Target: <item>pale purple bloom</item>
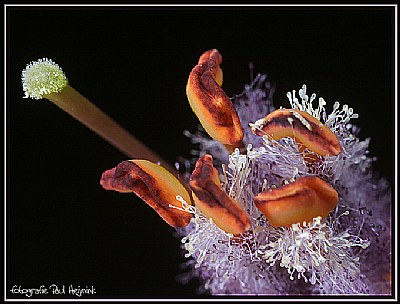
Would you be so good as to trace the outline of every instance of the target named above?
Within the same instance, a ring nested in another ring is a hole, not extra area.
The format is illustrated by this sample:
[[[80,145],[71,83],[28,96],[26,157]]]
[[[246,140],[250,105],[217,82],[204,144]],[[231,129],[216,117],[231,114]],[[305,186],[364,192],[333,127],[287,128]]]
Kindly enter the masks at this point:
[[[250,216],[254,233],[242,235],[239,241],[217,227],[196,208],[183,203],[182,208],[195,215],[189,226],[178,231],[182,239],[183,248],[186,252],[188,271],[182,278],[182,283],[196,276],[201,279],[203,291],[213,294],[247,294],[270,295],[322,294],[390,294],[391,250],[391,196],[390,185],[382,178],[377,180],[371,167],[373,161],[368,152],[369,139],[361,140],[357,137],[360,129],[349,122],[359,116],[349,107],[335,102],[331,114],[324,109],[327,104],[323,98],[317,99],[315,94],[308,96],[305,84],[298,92],[292,91],[287,94],[289,101],[287,107],[308,112],[327,126],[337,135],[343,150],[342,154],[327,157],[311,167],[306,165],[293,138],[284,138],[277,141],[257,136],[252,133],[250,126],[275,109],[272,102],[273,88],[265,75],[258,74],[250,85],[246,85],[243,93],[232,98],[244,130],[244,141],[248,153],[242,154],[237,150],[229,155],[222,144],[212,139],[200,128],[196,134],[185,133],[200,149],[193,152],[194,158],[186,161],[188,177],[198,156],[208,153],[213,156],[214,164],[219,170],[226,193],[240,203]],[[316,218],[304,228],[294,224],[291,228],[272,227],[253,203],[253,198],[260,192],[272,186],[290,182],[303,175],[316,175],[332,185],[339,194],[339,205],[326,219]]]

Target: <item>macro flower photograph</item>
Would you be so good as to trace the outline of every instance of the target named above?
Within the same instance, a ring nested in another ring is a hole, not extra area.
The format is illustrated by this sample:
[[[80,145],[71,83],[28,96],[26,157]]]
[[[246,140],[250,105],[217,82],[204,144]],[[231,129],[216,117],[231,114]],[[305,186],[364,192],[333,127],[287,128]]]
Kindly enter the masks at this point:
[[[5,5],[5,277],[5,300],[64,300],[69,301],[102,300],[204,301],[233,299],[246,300],[377,300],[390,301],[397,298],[397,154],[397,69],[397,6],[388,5]]]

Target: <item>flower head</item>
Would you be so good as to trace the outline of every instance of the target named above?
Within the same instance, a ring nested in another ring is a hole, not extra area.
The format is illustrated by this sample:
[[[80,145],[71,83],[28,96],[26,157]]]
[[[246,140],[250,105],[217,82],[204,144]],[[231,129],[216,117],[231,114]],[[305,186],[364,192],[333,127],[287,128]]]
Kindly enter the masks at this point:
[[[312,94],[310,99],[306,93],[307,88],[304,84],[299,91],[300,101],[293,90],[287,94],[293,110],[302,111],[318,120],[336,136],[342,151],[335,155],[321,155],[307,148],[301,147],[295,137],[286,137],[275,139],[268,135],[257,137],[249,131],[257,120],[275,110],[270,99],[266,100],[268,89],[257,86],[261,78],[260,74],[251,85],[246,86],[244,93],[238,96],[234,104],[244,127],[247,152],[237,150],[227,156],[219,152],[218,143],[202,135],[201,131],[194,135],[187,134],[196,143],[200,143],[200,150],[195,154],[215,153],[214,157],[220,161],[219,171],[224,191],[243,206],[252,221],[251,230],[239,236],[229,235],[214,225],[212,219],[208,219],[193,205],[188,211],[194,214],[191,224],[181,231],[186,256],[192,258],[187,263],[192,266],[191,276],[198,276],[204,283],[204,288],[213,294],[333,294],[360,294],[388,292],[389,282],[382,279],[390,270],[390,247],[381,252],[380,242],[390,242],[390,235],[387,231],[390,226],[390,196],[387,183],[383,180],[377,181],[372,174],[371,164],[375,159],[368,156],[369,139],[361,140],[357,137],[358,128],[350,124],[350,120],[359,117],[346,104],[339,110],[339,103],[335,102],[332,113],[327,114],[324,99],[320,97],[317,107],[312,106],[317,94]],[[255,206],[254,199],[260,192],[293,183],[298,178],[304,176],[319,177],[335,189],[339,197],[339,204],[326,218],[316,217],[311,222],[296,223],[289,227],[274,227]],[[378,266],[376,260],[380,251],[382,264]],[[375,275],[368,265],[374,264]],[[374,282],[377,273],[380,279]],[[313,162],[307,161],[307,157],[312,158]]]
[[[187,225],[177,227],[190,271],[182,279],[182,283],[195,276],[200,278],[203,288],[212,294],[352,294],[389,293],[390,285],[391,250],[379,244],[390,244],[390,186],[383,180],[377,180],[372,173],[371,163],[374,159],[368,156],[368,141],[357,138],[358,128],[350,124],[350,120],[358,117],[350,107],[335,102],[331,113],[327,115],[325,99],[319,97],[317,108],[313,104],[317,94],[307,95],[306,84],[299,91],[300,101],[294,91],[286,93],[292,108],[276,110],[272,103],[273,90],[265,75],[258,75],[251,84],[246,86],[244,92],[229,100],[221,90],[222,75],[217,62],[210,60],[215,51],[203,53],[199,63],[190,75],[187,88],[189,102],[204,128],[195,134],[185,133],[200,149],[192,154],[197,157],[183,161],[188,171],[185,176],[191,188],[193,201],[178,194],[167,206],[189,215]],[[233,128],[230,120],[232,112],[242,126]],[[240,142],[225,142],[233,134],[240,134]],[[157,191],[157,187],[149,187],[148,192]],[[224,96],[224,102],[220,101],[219,96]],[[167,209],[167,214],[175,210]],[[239,129],[244,132],[235,133]]]

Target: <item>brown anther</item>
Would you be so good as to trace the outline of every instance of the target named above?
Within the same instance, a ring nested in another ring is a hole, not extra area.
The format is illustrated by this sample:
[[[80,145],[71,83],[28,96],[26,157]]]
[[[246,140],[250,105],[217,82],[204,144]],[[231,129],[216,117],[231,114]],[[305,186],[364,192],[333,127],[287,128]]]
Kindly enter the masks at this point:
[[[113,190],[124,193],[133,192],[151,207],[172,227],[183,227],[188,225],[192,217],[190,213],[168,206],[171,205],[182,208],[181,203],[175,198],[179,194],[188,204],[192,203],[189,195],[185,188],[171,173],[161,166],[146,160],[130,160],[119,163],[117,167],[106,171],[102,175],[100,183],[105,190]]]
[[[237,113],[232,103],[220,86],[222,83],[222,71],[219,65],[222,61],[222,57],[216,48],[207,51],[201,55],[198,64],[194,67],[190,73],[187,84],[186,91],[189,103],[193,111],[197,116],[201,124],[207,133],[214,139],[220,142],[226,146],[228,150],[232,150],[236,147],[240,147],[244,136],[242,127]]]
[[[312,222],[313,218],[320,216],[324,218],[338,205],[338,194],[335,189],[318,177],[313,176],[299,177],[295,182],[283,186],[279,188],[269,189],[259,194],[253,199],[256,206],[266,217],[272,226],[278,226],[291,227],[292,224],[307,222]]]
[[[286,137],[292,137],[310,150],[322,156],[331,155],[338,155],[343,151],[337,137],[329,128],[307,112],[290,109],[279,109],[272,112],[264,118],[257,121],[252,128],[252,132],[259,136],[268,135],[277,140]],[[300,151],[304,150],[301,146]]]
[[[193,192],[193,199],[196,206],[207,218],[212,218],[213,221],[218,227],[227,232],[235,235],[242,234],[251,228],[251,222],[249,217],[243,208],[235,200],[230,197],[222,190],[217,170],[213,166],[213,160],[211,155],[206,154],[197,160],[195,168],[190,177],[190,186]]]

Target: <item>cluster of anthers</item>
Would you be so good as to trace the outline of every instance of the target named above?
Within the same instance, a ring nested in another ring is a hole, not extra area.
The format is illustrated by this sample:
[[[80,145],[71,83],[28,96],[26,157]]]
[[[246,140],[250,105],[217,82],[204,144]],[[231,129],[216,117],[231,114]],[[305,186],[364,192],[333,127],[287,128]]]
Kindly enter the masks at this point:
[[[358,116],[346,104],[339,110],[339,103],[335,103],[333,113],[326,115],[324,99],[320,98],[316,110],[313,105],[316,95],[307,96],[305,84],[299,91],[300,101],[296,96],[296,91],[287,93],[292,108],[275,110],[270,104],[266,115],[253,117],[261,114],[255,108],[267,110],[259,105],[242,107],[237,110],[222,88],[221,54],[214,48],[202,54],[197,64],[189,74],[186,91],[190,106],[214,144],[227,153],[229,164],[224,164],[224,157],[216,157],[223,164],[216,169],[212,154],[202,151],[188,180],[189,186],[183,184],[172,174],[159,165],[145,160],[131,160],[120,163],[117,167],[104,172],[101,178],[101,184],[105,189],[123,192],[134,192],[156,211],[168,224],[176,228],[180,235],[187,257],[191,257],[188,264],[193,266],[192,276],[197,275],[203,280],[205,289],[214,294],[278,294],[305,293],[352,294],[369,293],[367,280],[361,270],[359,253],[369,247],[370,241],[362,232],[365,226],[349,214],[357,207],[347,200],[344,190],[345,169],[355,165],[367,167],[365,153],[357,154],[360,147],[358,139],[353,135],[349,121]],[[297,278],[297,284],[291,282]]]

